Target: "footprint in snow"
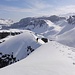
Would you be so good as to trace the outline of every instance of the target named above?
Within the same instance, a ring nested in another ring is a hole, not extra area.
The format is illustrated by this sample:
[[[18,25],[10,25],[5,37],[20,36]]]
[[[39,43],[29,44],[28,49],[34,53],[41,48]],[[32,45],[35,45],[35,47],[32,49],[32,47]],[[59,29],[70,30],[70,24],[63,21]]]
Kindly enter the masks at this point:
[[[63,50],[62,52],[64,52]]]
[[[60,49],[59,51],[61,51]]]
[[[71,55],[71,53],[68,53],[68,55]]]
[[[69,47],[68,50],[71,50]]]
[[[75,65],[75,62],[73,62],[73,65]]]
[[[75,49],[71,50],[74,52],[75,52]]]
[[[71,56],[67,57],[72,59],[72,57]]]

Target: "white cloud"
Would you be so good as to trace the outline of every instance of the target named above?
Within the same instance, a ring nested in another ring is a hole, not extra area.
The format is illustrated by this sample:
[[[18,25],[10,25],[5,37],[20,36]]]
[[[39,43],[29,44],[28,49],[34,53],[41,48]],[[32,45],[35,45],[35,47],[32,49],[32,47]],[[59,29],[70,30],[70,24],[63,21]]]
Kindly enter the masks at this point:
[[[71,13],[75,13],[75,5],[67,5],[69,6],[64,6],[56,8],[55,11],[56,14],[62,14]]]
[[[0,12],[2,10],[2,11],[8,11],[9,12],[10,11],[10,13],[14,13],[17,12],[17,13],[21,13],[21,16],[23,12],[25,14],[25,13],[28,13],[29,15],[32,15],[33,14],[34,16],[44,16],[45,15],[48,16],[48,15],[53,15],[53,14],[59,15],[59,14],[66,14],[66,13],[75,13],[75,5],[62,6],[62,7],[54,7],[55,6],[49,5],[49,4],[42,0],[29,0],[29,1],[27,0],[28,4],[27,5],[29,6],[27,8],[26,7],[25,8],[23,7],[23,8],[20,8],[20,7],[13,7],[13,6],[4,6],[4,5],[0,5]],[[24,0],[21,1],[24,1]],[[25,1],[26,1],[26,0]]]
[[[39,10],[49,8],[53,6],[49,4],[42,0],[31,0],[30,3],[32,6],[32,8],[35,8]]]
[[[35,11],[35,9],[25,8],[13,7],[0,5],[0,10],[8,11],[17,12],[30,12]]]
[[[49,7],[46,11],[46,9],[42,11],[39,11],[38,15],[48,15],[46,16],[51,15],[61,15],[71,13],[75,13],[75,5],[69,5],[67,6],[57,7],[53,7],[49,9]]]
[[[23,8],[20,8],[20,7],[13,7],[13,6],[4,6],[4,5],[0,5],[0,10],[4,10],[4,11],[12,11],[12,12],[28,12],[28,13],[31,12],[31,13],[36,13],[39,14],[41,12],[45,11],[45,9],[48,9],[48,8],[50,9],[52,7],[52,5],[47,4],[45,1],[42,0],[29,0],[29,1],[27,0],[28,4],[27,5],[28,7],[27,8],[26,7],[25,8],[23,7]],[[8,0],[8,1],[12,1],[12,0]],[[24,1],[24,0],[23,1]],[[26,1],[26,0],[25,0]]]
[[[19,1],[17,0],[4,0],[9,2],[10,1]]]

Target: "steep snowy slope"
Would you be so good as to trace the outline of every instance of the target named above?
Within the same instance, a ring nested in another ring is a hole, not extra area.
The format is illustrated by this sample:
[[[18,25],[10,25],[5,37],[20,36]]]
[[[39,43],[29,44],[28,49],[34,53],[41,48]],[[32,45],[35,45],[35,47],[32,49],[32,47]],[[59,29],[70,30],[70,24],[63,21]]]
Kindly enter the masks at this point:
[[[64,33],[74,28],[75,26],[75,25],[70,24],[66,23],[66,27],[65,25],[64,28],[57,34],[59,35]]]
[[[58,33],[61,29],[61,27],[57,25],[56,25],[49,20],[43,20],[45,23],[41,25],[33,26],[35,25],[29,25],[25,28],[30,30],[45,37],[47,37],[51,35],[51,36]]]
[[[60,28],[62,27],[53,23],[49,20],[45,20],[45,21],[49,27],[48,26],[47,31],[46,31],[42,34],[46,37],[54,35],[61,31],[62,28]]]
[[[67,25],[68,24],[66,20],[62,20],[55,22],[55,24],[61,27],[63,27]]]
[[[75,47],[75,28],[72,29],[58,36],[57,37],[57,41],[63,44],[73,47]]]
[[[45,37],[47,37],[51,35],[51,36],[58,33],[60,30],[61,32],[61,26],[56,25],[49,20],[44,20],[45,22],[46,23],[41,26],[37,25],[35,28],[32,24],[31,26],[27,26],[26,29],[30,29],[32,31]]]
[[[61,29],[62,28],[58,25],[56,25],[49,20],[45,20],[45,21],[49,26],[50,27],[54,28],[54,30],[60,31]]]
[[[42,43],[38,43],[36,40],[36,37],[33,36],[35,36],[31,31],[25,30],[25,32],[18,35],[12,37],[4,42],[0,44],[0,52],[2,52],[4,54],[12,54],[12,51],[14,53],[14,57],[15,57],[20,60],[24,58],[30,53],[31,53],[31,51],[27,51],[28,46],[31,46],[32,49],[34,49],[38,48],[41,44]]]
[[[27,57],[27,58],[20,61],[14,64],[1,69],[0,70],[0,74],[5,75],[75,75],[75,64],[74,66],[75,60],[75,52],[72,51],[75,51],[75,49],[65,46],[53,41],[51,41],[51,42],[42,46],[35,51]]]
[[[39,25],[41,24],[38,24],[34,26],[34,23],[33,25],[29,25],[26,27],[24,28],[27,29],[39,34],[44,32],[47,31],[47,30],[49,27],[44,20],[42,20],[46,23]]]
[[[67,19],[63,22],[62,20],[63,23],[61,24],[65,26],[64,27],[58,34],[59,35],[64,33],[74,28],[75,26],[75,15],[70,15],[72,16],[68,16],[68,18],[65,18]]]
[[[57,28],[55,28],[59,31],[54,34],[53,33],[52,31],[53,36],[52,34],[51,36],[49,31],[49,35],[48,38],[51,39],[55,40],[57,36],[60,36],[64,34],[67,36],[65,33],[67,33],[67,32],[72,30],[75,26],[75,24],[69,24],[66,20],[63,20],[56,22],[55,25]],[[62,36],[60,39],[62,40],[64,38]],[[64,35],[65,40],[70,39],[68,38],[66,39]],[[52,24],[51,23],[51,25],[52,25]],[[73,34],[73,36],[74,36],[74,35]],[[72,38],[71,37],[71,39],[72,39]],[[61,39],[61,38],[62,38],[62,39]]]

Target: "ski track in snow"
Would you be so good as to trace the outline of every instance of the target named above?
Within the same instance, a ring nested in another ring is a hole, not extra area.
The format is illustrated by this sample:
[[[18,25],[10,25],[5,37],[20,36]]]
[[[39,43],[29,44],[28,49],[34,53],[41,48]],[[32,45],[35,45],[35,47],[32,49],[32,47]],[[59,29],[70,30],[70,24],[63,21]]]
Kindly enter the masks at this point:
[[[22,43],[18,49],[15,55],[13,56],[17,57],[17,56],[21,50],[25,43],[26,42],[22,42]]]
[[[59,44],[54,43],[56,44],[52,46],[55,46],[57,50],[58,48],[59,50],[59,51],[61,54],[66,56],[71,59],[75,62],[75,48],[66,46],[64,44],[63,47],[64,49],[60,48],[62,49],[59,49]],[[68,51],[65,49],[66,48],[68,48]]]

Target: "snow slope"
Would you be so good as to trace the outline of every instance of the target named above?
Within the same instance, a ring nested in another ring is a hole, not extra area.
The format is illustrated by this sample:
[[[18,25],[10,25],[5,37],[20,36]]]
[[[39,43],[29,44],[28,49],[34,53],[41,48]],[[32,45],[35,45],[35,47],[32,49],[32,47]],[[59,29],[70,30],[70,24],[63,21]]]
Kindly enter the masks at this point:
[[[57,41],[63,44],[73,47],[75,47],[75,28],[72,29],[66,32],[61,35],[57,36]]]
[[[67,25],[68,24],[66,20],[60,20],[56,22],[55,23],[55,24],[60,26],[63,27]]]
[[[28,26],[25,28],[28,28],[32,30],[33,31],[38,33],[39,31],[41,32],[39,33],[44,32],[48,29],[52,30],[53,29],[59,31],[60,31],[61,27],[59,26],[57,26],[49,20],[45,20],[43,21],[47,22],[40,27],[38,24],[36,27],[32,26]],[[37,31],[37,27],[39,30],[41,27],[41,30]],[[34,28],[33,29],[33,27],[34,27]],[[45,29],[46,29],[46,30],[45,31]]]
[[[28,22],[29,25],[26,26],[26,29],[30,29],[29,30],[21,30],[24,32],[20,34],[15,36],[9,36],[1,40],[0,41],[6,40],[2,43],[0,43],[0,52],[2,52],[4,54],[12,54],[13,51],[14,58],[15,57],[20,60],[22,61],[20,61],[18,62],[8,66],[1,69],[0,70],[0,74],[5,75],[75,75],[75,48],[72,47],[75,47],[75,28],[74,28],[75,26],[71,24],[68,24],[66,20],[61,20],[57,22],[53,23],[49,20],[43,20],[43,21],[42,25],[41,22],[37,21],[36,21],[35,25],[33,22],[31,26]],[[50,39],[50,42],[46,44],[40,39],[43,37],[45,37]],[[31,53],[31,51],[27,51],[29,45],[30,46],[31,46],[35,51]],[[6,30],[4,31],[10,32],[14,32],[17,30],[15,29],[9,29],[11,30]],[[39,40],[37,41],[36,39],[38,36]],[[16,31],[22,31],[20,30],[22,29],[18,30]],[[3,32],[2,29],[1,32]],[[32,31],[28,31],[30,30],[31,30]],[[21,60],[22,58],[23,60]],[[38,23],[39,22],[39,25]],[[37,26],[36,24],[37,23]],[[56,41],[53,41],[54,40]],[[60,43],[57,43],[58,42]],[[63,44],[65,45],[62,45]],[[71,47],[68,47],[69,46]]]
[[[74,28],[75,26],[75,25],[70,24],[66,24],[66,26],[64,26],[64,28],[57,34],[60,35]]]
[[[49,20],[45,20],[45,21],[49,27],[47,30],[48,31],[46,31],[42,34],[46,37],[52,37],[52,36],[57,34],[57,33],[61,31],[61,26],[57,25],[53,23]]]
[[[56,25],[49,20],[45,20],[46,22],[49,26],[49,27],[53,27],[54,29],[55,30],[60,31],[61,29],[62,28],[58,25]]]
[[[58,37],[59,37],[58,40],[62,40],[62,42],[63,42],[63,39],[65,39],[65,41],[64,42],[66,43],[69,41],[71,42],[70,40],[67,39],[72,39],[72,38],[70,38],[71,37],[71,35],[69,35],[71,33],[72,34],[72,31],[71,31],[75,26],[74,24],[68,24],[68,22],[66,20],[62,20],[55,23],[55,25],[57,28],[58,31],[55,31],[55,35],[53,31],[51,36],[51,31],[50,32],[49,31],[47,32],[48,33],[48,37],[47,38],[54,40]],[[70,36],[70,37],[67,36],[66,33],[68,33],[69,36]],[[69,40],[66,42],[66,40]],[[73,37],[74,35],[72,35]],[[65,37],[67,37],[66,39]],[[58,27],[59,27],[59,30]],[[67,32],[70,32],[70,33]],[[72,44],[73,45],[74,43]],[[68,46],[70,46],[68,45]],[[52,24],[51,24],[52,25]],[[70,31],[71,31],[71,32]],[[64,43],[63,43],[64,44]],[[73,47],[73,46],[72,47]]]
[[[30,52],[27,52],[27,47],[30,46],[34,49],[38,48],[42,43],[41,42],[38,43],[36,40],[36,38],[34,37],[35,35],[30,31],[29,30],[25,30],[25,32],[20,34],[12,37],[6,37],[10,39],[4,41],[6,41],[0,44],[0,52],[2,52],[3,54],[11,54],[13,51],[15,57],[20,60],[26,57],[28,53],[30,53]],[[34,35],[34,36],[33,35]]]
[[[75,49],[65,46],[53,41],[52,41],[48,43],[44,45],[43,45],[35,51],[28,56],[27,58],[20,61],[16,63],[1,69],[0,70],[0,74],[5,75],[75,75],[75,67],[74,62],[75,64]]]

